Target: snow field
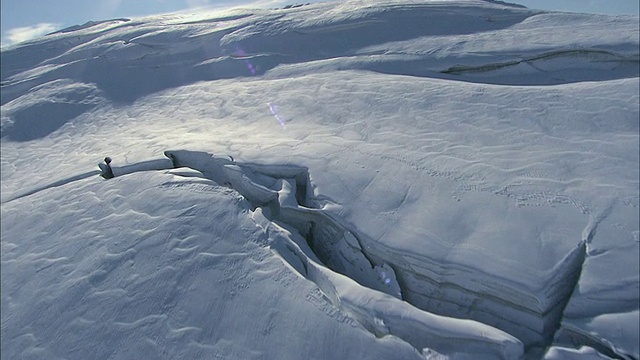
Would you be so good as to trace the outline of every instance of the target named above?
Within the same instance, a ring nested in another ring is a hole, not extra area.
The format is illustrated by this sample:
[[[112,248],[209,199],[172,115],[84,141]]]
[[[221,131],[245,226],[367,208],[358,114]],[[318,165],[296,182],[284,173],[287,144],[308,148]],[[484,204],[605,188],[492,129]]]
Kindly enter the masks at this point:
[[[2,259],[3,355],[40,358],[143,357],[298,358],[299,353],[320,358],[359,358],[463,357],[471,353],[513,359],[522,341],[528,357],[567,358],[574,356],[638,358],[638,116],[638,18],[540,12],[481,1],[427,2],[385,1],[314,5],[286,10],[241,10],[220,14],[173,15],[87,24],[2,52]],[[113,157],[117,178],[102,182],[94,166],[106,156]],[[174,169],[175,159],[152,160],[172,149],[196,170]],[[451,316],[440,324],[454,333],[452,341],[434,336],[435,316]],[[491,333],[477,348],[466,334]],[[252,322],[266,318],[268,332]],[[386,285],[378,270],[391,274]]]

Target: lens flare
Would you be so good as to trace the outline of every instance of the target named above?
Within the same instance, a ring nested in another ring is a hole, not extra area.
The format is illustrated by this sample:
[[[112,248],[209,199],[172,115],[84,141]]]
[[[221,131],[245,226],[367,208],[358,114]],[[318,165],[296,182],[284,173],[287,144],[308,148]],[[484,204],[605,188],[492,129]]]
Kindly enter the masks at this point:
[[[241,48],[240,47],[236,47],[236,51],[232,55],[234,58],[243,60],[248,69],[252,75],[256,74],[258,68],[252,64],[250,60],[250,56]]]
[[[383,269],[384,268],[380,265],[376,265],[376,267],[375,268],[386,285],[389,285],[391,282],[391,280]]]
[[[267,103],[268,106],[270,111],[272,114],[283,128],[285,127],[285,123],[284,119],[281,118],[278,113],[278,106],[269,102],[270,103]]]

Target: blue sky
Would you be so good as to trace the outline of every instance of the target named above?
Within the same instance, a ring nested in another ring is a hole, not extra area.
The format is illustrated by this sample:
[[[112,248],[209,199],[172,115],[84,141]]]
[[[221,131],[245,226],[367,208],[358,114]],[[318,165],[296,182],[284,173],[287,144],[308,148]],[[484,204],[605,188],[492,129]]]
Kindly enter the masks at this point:
[[[8,45],[40,36],[59,29],[93,20],[101,20],[124,17],[133,17],[179,11],[200,7],[229,7],[247,5],[262,7],[277,7],[293,3],[321,2],[318,0],[152,0],[55,0],[1,0],[0,5],[2,46]],[[581,12],[615,14],[638,14],[639,8],[639,0],[511,0],[531,8]]]

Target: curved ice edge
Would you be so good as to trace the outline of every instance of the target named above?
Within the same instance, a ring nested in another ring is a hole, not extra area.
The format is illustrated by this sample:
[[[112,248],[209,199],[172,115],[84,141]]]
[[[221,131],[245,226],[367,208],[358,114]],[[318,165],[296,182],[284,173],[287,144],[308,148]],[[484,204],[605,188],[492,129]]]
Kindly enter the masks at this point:
[[[440,71],[440,73],[458,75],[472,73],[484,73],[518,65],[524,63],[534,63],[540,61],[551,60],[561,58],[567,58],[586,57],[592,63],[636,63],[639,61],[638,54],[633,54],[627,55],[599,49],[578,48],[576,49],[571,49],[551,51],[530,56],[515,60],[476,65],[456,65]]]
[[[363,286],[347,276],[334,272],[318,263],[313,253],[308,247],[304,238],[294,230],[290,231],[281,225],[266,218],[263,214],[261,208],[257,208],[253,214],[255,221],[273,240],[271,248],[284,262],[288,264],[304,277],[316,284],[334,306],[346,312],[366,329],[378,337],[393,335],[410,344],[420,352],[427,347],[445,355],[461,354],[461,350],[478,358],[516,359],[524,354],[524,346],[520,340],[498,329],[475,321],[450,318],[433,314],[416,308],[408,303],[389,295]]]
[[[506,302],[517,303],[519,307],[529,309],[533,312],[544,315],[559,302],[558,293],[566,291],[566,277],[577,272],[581,268],[586,256],[586,242],[580,241],[560,260],[551,268],[543,272],[535,273],[536,277],[531,276],[524,281],[520,279],[515,279],[502,275],[483,271],[466,264],[437,259],[425,254],[417,254],[409,250],[392,247],[384,243],[371,240],[367,242],[367,250],[377,257],[382,255],[392,263],[398,263],[397,267],[407,273],[417,273],[428,274],[441,285],[465,284],[465,290],[476,293],[501,293],[500,299]],[[503,268],[503,274],[508,273],[509,268]],[[376,246],[371,246],[372,242]]]
[[[277,190],[279,206],[276,219],[294,227],[299,234],[304,236],[314,255],[317,255],[318,261],[334,271],[349,277],[364,286],[402,299],[402,292],[393,268],[383,261],[375,261],[366,255],[357,237],[327,213],[320,209],[314,209],[300,206],[294,198],[293,191],[296,187],[294,179],[281,179],[273,186]]]
[[[420,258],[420,267],[414,254],[403,253],[378,243],[366,249],[372,256],[382,257],[394,267],[405,299],[419,308],[448,316],[464,317],[491,324],[516,336],[528,346],[546,346],[551,342],[553,335],[560,326],[564,310],[578,283],[586,254],[584,242],[581,242],[552,269],[548,272],[534,288],[526,288],[508,279],[503,279],[457,264],[442,264],[433,259]]]

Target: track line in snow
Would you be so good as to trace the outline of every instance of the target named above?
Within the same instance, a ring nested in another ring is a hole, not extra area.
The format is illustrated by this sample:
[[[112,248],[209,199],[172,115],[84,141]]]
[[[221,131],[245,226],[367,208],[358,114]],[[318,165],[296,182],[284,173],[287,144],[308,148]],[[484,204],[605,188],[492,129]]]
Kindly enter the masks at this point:
[[[32,195],[37,193],[51,188],[63,186],[68,184],[74,182],[92,177],[100,174],[100,170],[91,171],[76,175],[47,184],[10,197],[6,200],[2,201],[3,204],[25,197]]]

